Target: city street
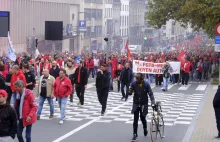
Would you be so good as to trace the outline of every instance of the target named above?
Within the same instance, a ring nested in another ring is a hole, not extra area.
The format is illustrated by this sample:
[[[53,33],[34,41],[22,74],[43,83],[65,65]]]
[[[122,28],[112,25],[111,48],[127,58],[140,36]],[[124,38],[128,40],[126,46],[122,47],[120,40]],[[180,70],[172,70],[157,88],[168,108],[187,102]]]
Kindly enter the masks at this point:
[[[132,138],[133,132],[133,115],[131,114],[132,102],[132,97],[130,96],[127,102],[121,100],[121,92],[109,92],[107,111],[105,116],[100,116],[101,107],[98,101],[94,85],[95,85],[94,80],[90,78],[88,88],[85,93],[85,104],[83,108],[77,106],[78,99],[74,93],[74,106],[67,105],[66,120],[63,125],[59,125],[59,111],[58,104],[55,103],[55,118],[49,121],[49,107],[46,101],[42,112],[41,119],[33,125],[33,131],[32,136],[33,142],[37,141],[48,142],[70,142],[74,141],[83,142],[109,142],[113,141],[120,142],[128,142]],[[161,87],[157,87],[153,84],[151,85],[153,90],[156,101],[162,101],[162,107],[165,123],[165,138],[163,139],[158,138],[158,142],[181,142],[183,139],[199,107],[203,100],[203,97],[208,87],[209,82],[190,82],[187,87],[178,85],[169,85],[169,91],[165,92],[161,92]],[[150,136],[144,137],[141,122],[140,120],[139,131],[139,142],[150,141]],[[149,106],[149,113],[147,117],[147,121],[150,122],[152,109]],[[114,88],[116,91],[116,84],[114,84]],[[149,129],[149,122],[148,124],[148,131]]]

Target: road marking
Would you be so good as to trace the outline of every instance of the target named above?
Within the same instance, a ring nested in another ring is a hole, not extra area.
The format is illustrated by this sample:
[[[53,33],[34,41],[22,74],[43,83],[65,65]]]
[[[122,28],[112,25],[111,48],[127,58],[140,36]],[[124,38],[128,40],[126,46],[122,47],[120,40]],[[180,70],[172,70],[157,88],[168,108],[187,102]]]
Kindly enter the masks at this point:
[[[206,89],[207,85],[200,85],[195,89],[199,91],[204,91]]]
[[[188,88],[192,85],[190,84],[186,85],[188,86],[182,86],[177,90],[188,90]]]
[[[95,87],[95,83],[89,83],[91,84],[87,84],[87,88],[85,89],[89,89]]]
[[[55,140],[52,142],[59,142],[78,132],[79,131],[92,124],[95,122],[99,121],[102,117],[100,116],[98,117],[96,118],[98,119],[94,119],[86,123],[71,131]],[[118,106],[105,114],[105,115],[109,114],[114,113],[114,111],[128,104],[133,100],[131,99],[128,100],[128,101]]]

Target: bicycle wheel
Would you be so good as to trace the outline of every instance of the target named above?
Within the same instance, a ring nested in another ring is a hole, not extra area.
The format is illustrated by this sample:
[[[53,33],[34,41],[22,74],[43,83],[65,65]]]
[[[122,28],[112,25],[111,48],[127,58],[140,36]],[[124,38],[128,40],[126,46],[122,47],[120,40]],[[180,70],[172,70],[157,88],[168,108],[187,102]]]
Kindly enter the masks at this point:
[[[164,138],[164,131],[165,127],[164,123],[163,116],[161,113],[158,118],[158,130],[161,138]]]
[[[151,119],[150,128],[150,133],[152,142],[156,142],[157,138],[157,134],[158,132],[157,127],[157,123],[155,118],[153,118]]]

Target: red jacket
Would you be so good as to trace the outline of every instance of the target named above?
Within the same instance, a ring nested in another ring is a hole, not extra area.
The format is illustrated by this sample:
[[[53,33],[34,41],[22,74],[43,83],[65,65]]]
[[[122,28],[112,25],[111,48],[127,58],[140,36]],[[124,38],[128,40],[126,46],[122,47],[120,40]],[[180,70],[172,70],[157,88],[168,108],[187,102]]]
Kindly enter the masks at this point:
[[[38,107],[37,108],[37,103],[35,99],[34,95],[32,91],[28,89],[25,89],[23,105],[22,111],[22,115],[23,127],[25,127],[32,124],[36,122],[37,118],[36,114]],[[16,102],[14,106],[16,110],[18,110],[17,112],[19,112],[19,107],[18,106],[19,100],[16,100]],[[30,122],[27,122],[26,120],[28,116],[31,118]]]
[[[72,92],[72,85],[70,79],[66,77],[65,77],[61,82],[60,77],[57,77],[53,86],[54,88],[54,96],[59,97],[57,98],[61,98],[68,97]]]
[[[19,71],[18,74],[16,74],[14,73],[11,78],[11,83],[10,81],[11,85],[11,88],[12,92],[16,92],[14,84],[16,81],[21,80],[23,81],[25,86],[26,86],[26,79],[23,73],[21,72],[23,71]]]
[[[184,64],[184,72],[186,73],[190,73],[190,69],[191,63],[189,62],[185,63]]]
[[[94,68],[94,60],[91,59],[88,63],[88,69]]]

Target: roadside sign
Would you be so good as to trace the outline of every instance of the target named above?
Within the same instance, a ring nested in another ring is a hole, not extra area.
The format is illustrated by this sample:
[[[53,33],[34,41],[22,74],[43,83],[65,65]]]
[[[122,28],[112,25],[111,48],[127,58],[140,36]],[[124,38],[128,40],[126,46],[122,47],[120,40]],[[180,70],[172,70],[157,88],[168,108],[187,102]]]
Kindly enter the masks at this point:
[[[215,52],[220,52],[220,44],[215,44]]]
[[[218,24],[217,23],[216,28],[215,30],[217,35],[220,36],[220,24]]]
[[[79,30],[80,31],[86,31],[86,20],[79,20],[79,26],[78,24]]]
[[[216,36],[215,39],[215,44],[220,44],[220,36]]]

